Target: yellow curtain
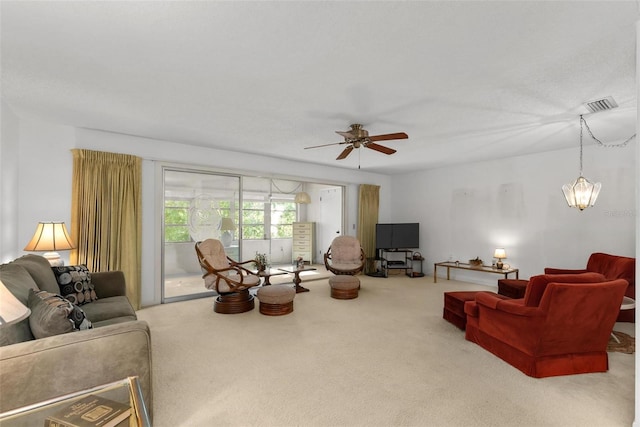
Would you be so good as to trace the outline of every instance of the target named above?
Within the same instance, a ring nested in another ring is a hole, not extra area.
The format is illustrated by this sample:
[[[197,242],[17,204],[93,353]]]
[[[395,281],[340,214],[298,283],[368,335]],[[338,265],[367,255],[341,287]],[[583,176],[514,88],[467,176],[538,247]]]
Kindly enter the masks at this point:
[[[94,272],[120,270],[124,273],[127,285],[127,296],[135,309],[140,309],[141,281],[141,159],[136,156],[79,149],[73,149],[73,167],[71,233],[78,247],[71,252],[71,264],[86,264],[89,270]]]
[[[379,199],[379,192],[380,186],[364,184],[359,186],[359,204],[358,227],[358,238],[367,258],[367,262],[365,268],[365,272],[370,272],[374,270],[373,259],[375,256],[375,226],[378,221]]]

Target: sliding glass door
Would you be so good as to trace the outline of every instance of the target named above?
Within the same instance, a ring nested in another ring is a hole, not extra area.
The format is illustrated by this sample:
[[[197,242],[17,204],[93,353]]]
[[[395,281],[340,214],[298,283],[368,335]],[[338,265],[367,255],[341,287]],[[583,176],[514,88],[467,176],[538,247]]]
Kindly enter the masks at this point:
[[[238,237],[239,211],[241,188],[241,177],[237,175],[220,174],[211,172],[164,168],[163,173],[164,194],[163,215],[163,280],[162,303],[212,295],[213,293],[205,288],[201,270],[195,251],[195,242],[210,238],[219,239],[223,244],[228,256],[234,259],[239,259],[241,241]]]
[[[291,264],[293,253],[293,222],[313,222],[321,245],[313,256],[317,263],[322,263],[322,255],[335,235],[342,231],[343,211],[342,187],[276,178],[246,176],[193,169],[166,166],[162,168],[163,184],[162,231],[162,303],[215,295],[205,287],[195,250],[195,242],[211,238],[221,240],[228,257],[238,261],[255,259],[256,253],[265,254],[270,265],[275,267]],[[308,204],[295,204],[295,196],[302,191],[309,192],[312,202]]]

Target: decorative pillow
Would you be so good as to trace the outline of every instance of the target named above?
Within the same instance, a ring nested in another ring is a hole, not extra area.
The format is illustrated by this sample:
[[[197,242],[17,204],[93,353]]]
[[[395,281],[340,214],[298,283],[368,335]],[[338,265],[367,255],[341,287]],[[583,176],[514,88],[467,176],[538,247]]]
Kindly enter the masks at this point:
[[[29,323],[31,331],[35,338],[40,338],[67,333],[77,330],[91,329],[92,325],[81,309],[59,295],[43,291],[36,291],[30,288],[29,292],[28,305],[31,311],[29,318]]]
[[[73,266],[65,266],[51,267],[57,280],[61,295],[72,303],[78,305],[82,305],[98,299],[95,292],[94,286],[91,282],[91,277],[86,265],[77,265]]]

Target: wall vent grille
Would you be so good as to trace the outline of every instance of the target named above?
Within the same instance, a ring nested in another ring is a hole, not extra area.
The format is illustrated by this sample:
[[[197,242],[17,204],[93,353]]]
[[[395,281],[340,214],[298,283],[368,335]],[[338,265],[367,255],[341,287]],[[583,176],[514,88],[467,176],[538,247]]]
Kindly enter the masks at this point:
[[[592,113],[609,110],[616,108],[618,105],[614,99],[610,96],[605,98],[584,103],[583,105]]]

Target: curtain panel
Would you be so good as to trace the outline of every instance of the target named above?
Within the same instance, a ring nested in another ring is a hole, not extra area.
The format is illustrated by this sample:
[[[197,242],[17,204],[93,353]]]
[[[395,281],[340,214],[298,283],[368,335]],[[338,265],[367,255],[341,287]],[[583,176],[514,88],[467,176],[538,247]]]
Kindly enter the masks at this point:
[[[380,186],[364,184],[359,185],[359,204],[358,227],[358,238],[364,251],[367,261],[365,267],[365,273],[371,272],[375,269],[374,265],[375,251],[375,227],[378,222],[379,200],[379,192]]]
[[[119,270],[124,272],[127,286],[127,296],[135,309],[140,309],[141,289],[141,175],[142,159],[136,156],[79,149],[72,149],[73,163],[71,232],[78,247],[71,252],[71,263],[76,264],[86,264],[89,270],[97,272]]]

